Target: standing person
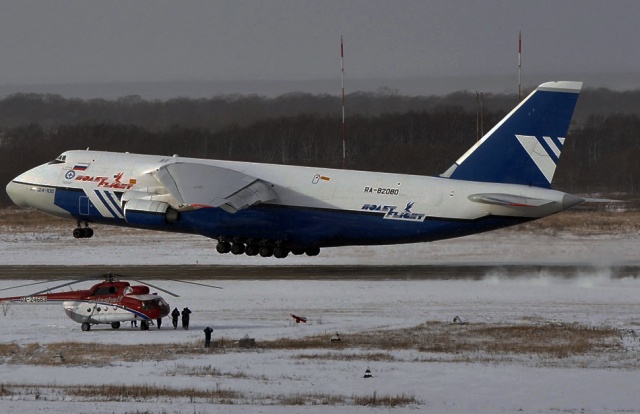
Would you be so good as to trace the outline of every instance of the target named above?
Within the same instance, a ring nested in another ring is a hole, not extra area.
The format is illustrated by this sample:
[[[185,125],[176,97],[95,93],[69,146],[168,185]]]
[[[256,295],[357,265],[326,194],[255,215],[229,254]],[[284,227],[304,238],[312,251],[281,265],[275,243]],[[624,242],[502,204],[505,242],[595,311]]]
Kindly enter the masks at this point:
[[[182,312],[182,323],[183,329],[188,330],[189,324],[190,314],[191,312],[188,307],[185,307]]]
[[[171,314],[172,318],[172,323],[174,327],[174,329],[176,329],[178,325],[178,319],[180,315],[180,311],[175,307]]]
[[[162,322],[162,318],[157,318],[157,328],[160,329],[161,327]]]
[[[213,329],[209,327],[207,327],[204,329],[205,337],[205,341],[204,346],[205,348],[209,348],[210,346]]]
[[[131,327],[137,327],[137,322],[136,320],[132,320],[131,323]]]

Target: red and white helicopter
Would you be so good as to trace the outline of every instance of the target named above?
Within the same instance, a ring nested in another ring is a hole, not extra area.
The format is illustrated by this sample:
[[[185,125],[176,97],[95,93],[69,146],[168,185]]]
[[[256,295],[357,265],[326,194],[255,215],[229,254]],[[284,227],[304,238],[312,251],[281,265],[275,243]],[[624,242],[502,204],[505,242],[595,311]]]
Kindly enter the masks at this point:
[[[122,322],[140,321],[141,330],[148,330],[153,321],[168,315],[170,311],[170,306],[163,298],[156,293],[150,293],[150,286],[175,297],[180,296],[148,283],[136,281],[142,285],[132,285],[128,282],[119,280],[116,274],[108,273],[100,276],[105,279],[88,289],[63,292],[51,292],[51,291],[95,278],[86,278],[58,285],[29,295],[0,298],[5,314],[9,305],[16,303],[21,304],[48,304],[61,303],[68,317],[74,321],[80,323],[83,331],[90,331],[91,325],[104,324],[110,324],[113,329],[118,329]],[[48,281],[12,287],[1,290],[13,289],[36,284],[52,282]],[[219,287],[192,282],[183,282],[215,288]]]

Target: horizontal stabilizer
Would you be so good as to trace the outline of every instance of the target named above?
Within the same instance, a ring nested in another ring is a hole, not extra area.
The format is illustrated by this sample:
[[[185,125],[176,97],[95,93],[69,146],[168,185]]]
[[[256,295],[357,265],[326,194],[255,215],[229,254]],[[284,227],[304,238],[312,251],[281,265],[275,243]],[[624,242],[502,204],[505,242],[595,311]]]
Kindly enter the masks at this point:
[[[160,167],[154,174],[155,177],[179,203],[178,208],[193,207],[219,207],[231,213],[258,203],[274,200],[278,197],[269,184],[257,178],[235,171],[211,165],[179,162]]]
[[[515,207],[540,207],[551,203],[554,201],[508,194],[492,193],[485,193],[481,194],[474,194],[467,197],[472,201],[487,204],[508,206]]]

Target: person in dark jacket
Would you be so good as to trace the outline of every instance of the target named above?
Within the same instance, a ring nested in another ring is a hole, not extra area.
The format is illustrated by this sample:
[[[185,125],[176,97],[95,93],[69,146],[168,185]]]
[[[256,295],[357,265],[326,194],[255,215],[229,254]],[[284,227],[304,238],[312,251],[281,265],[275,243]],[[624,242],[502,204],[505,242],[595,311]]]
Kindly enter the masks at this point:
[[[176,329],[178,325],[178,320],[180,315],[180,311],[175,307],[171,314],[172,318],[172,323],[174,327],[174,329]]]
[[[191,312],[188,307],[185,307],[182,312],[181,314],[182,316],[182,323],[183,329],[188,330],[189,324],[190,314]]]
[[[209,348],[210,346],[213,329],[209,327],[207,327],[204,329],[205,337],[205,341],[204,346],[205,348]]]
[[[157,322],[157,328],[160,329],[162,324],[162,318],[157,318],[156,324]]]

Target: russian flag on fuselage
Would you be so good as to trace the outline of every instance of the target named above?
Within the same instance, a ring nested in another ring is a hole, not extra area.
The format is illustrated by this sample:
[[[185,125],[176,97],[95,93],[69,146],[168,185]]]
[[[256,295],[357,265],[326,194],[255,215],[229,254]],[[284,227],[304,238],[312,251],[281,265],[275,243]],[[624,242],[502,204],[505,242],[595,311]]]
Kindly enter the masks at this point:
[[[84,171],[89,167],[90,163],[79,163],[75,165],[74,164],[73,170],[78,171]]]

